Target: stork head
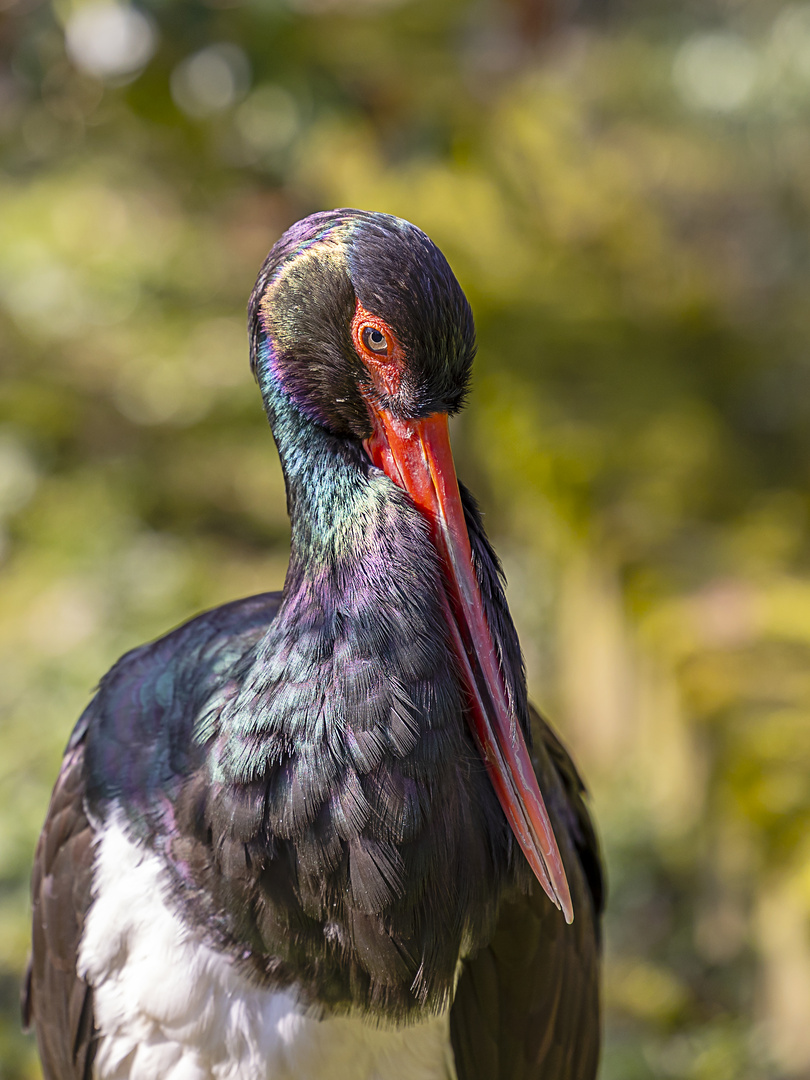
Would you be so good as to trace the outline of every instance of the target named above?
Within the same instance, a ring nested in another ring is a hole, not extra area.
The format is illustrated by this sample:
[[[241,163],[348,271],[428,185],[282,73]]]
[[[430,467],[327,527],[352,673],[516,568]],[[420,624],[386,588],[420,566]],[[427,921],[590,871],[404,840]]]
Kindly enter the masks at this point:
[[[249,305],[254,368],[262,384],[262,344],[273,374],[299,409],[336,435],[366,439],[371,433],[368,399],[400,418],[419,418],[440,412],[454,414],[463,404],[475,349],[474,325],[470,307],[443,254],[422,231],[401,218],[352,210],[314,214],[290,228],[273,248],[262,269]]]

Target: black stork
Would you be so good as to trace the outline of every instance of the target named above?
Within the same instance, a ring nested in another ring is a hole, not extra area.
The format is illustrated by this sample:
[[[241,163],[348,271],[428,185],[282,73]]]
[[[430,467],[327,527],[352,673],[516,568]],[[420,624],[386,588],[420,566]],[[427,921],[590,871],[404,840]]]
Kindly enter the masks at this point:
[[[340,209],[307,217],[279,239],[261,270],[249,307],[251,357],[283,465],[292,530],[291,555],[284,590],[229,603],[124,656],[104,678],[69,741],[36,854],[33,878],[33,952],[24,994],[24,1016],[36,1029],[45,1080],[593,1080],[599,1052],[599,923],[602,895],[599,855],[579,778],[564,748],[528,703],[520,648],[503,593],[501,571],[471,494],[455,480],[446,422],[463,404],[475,348],[472,311],[444,257],[420,229],[389,215]]]

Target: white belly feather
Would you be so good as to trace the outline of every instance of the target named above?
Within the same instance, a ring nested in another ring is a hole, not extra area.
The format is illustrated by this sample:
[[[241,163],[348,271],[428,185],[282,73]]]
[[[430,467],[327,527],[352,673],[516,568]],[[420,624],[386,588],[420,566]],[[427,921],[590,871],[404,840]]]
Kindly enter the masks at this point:
[[[94,880],[94,901],[88,914],[79,957],[79,971],[94,988],[95,1019],[101,1034],[94,1070],[95,1080],[455,1080],[447,1014],[417,1025],[381,1028],[351,1017],[318,1019],[305,1013],[293,994],[258,988],[236,969],[228,957],[200,942],[166,903],[159,859],[129,840],[120,822],[114,819],[106,825],[98,841]]]

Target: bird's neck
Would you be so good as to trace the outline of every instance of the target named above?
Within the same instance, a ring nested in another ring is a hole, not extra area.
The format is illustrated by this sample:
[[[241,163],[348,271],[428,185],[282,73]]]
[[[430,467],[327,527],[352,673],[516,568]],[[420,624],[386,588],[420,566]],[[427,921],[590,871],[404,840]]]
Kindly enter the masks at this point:
[[[446,644],[445,619],[436,612],[437,597],[443,590],[436,551],[429,539],[427,524],[403,491],[371,463],[359,442],[337,438],[297,408],[272,375],[272,365],[266,364],[263,395],[284,471],[292,530],[290,563],[284,589],[286,620],[296,622],[296,610],[309,619],[311,612],[332,605],[327,617],[365,609],[367,603],[375,603],[393,629],[406,632],[419,617]],[[528,706],[524,668],[517,635],[505,600],[501,565],[487,537],[475,499],[463,485],[459,485],[477,575],[488,621],[499,651],[510,704],[529,739]],[[396,598],[399,609],[390,604]]]
[[[248,692],[266,696],[269,708],[262,710],[260,725],[270,737],[266,752],[271,759],[302,731],[301,715],[310,711],[301,698],[294,704],[274,689],[312,679],[322,687],[331,684],[335,702],[352,708],[357,693],[368,693],[367,664],[396,684],[429,679],[438,670],[449,672],[456,669],[442,603],[444,592],[441,570],[425,519],[402,490],[368,460],[360,443],[335,437],[297,408],[274,377],[270,363],[263,367],[263,395],[284,471],[292,529],[290,561],[281,608],[254,657],[251,675],[244,680]],[[496,641],[510,703],[524,730],[528,727],[526,688],[519,645],[503,594],[498,561],[488,542],[474,500],[462,486],[462,500],[487,620]],[[261,766],[261,752],[256,742],[253,768]],[[348,686],[350,668],[360,688]]]
[[[360,444],[354,441],[337,438],[301,413],[280,391],[268,409],[285,479],[288,508],[291,524],[291,557],[287,592],[300,576],[320,575],[326,570],[343,566],[367,547],[364,532],[369,515],[380,501],[380,485]]]
[[[362,728],[387,730],[399,706],[391,696],[413,697],[411,686],[441,684],[447,713],[459,716],[463,710],[441,604],[443,590],[438,559],[426,522],[405,493],[369,461],[360,445],[333,436],[298,410],[277,387],[264,397],[284,471],[292,529],[291,554],[281,607],[240,678],[242,689],[226,710],[228,752],[224,756],[222,778],[242,782],[279,759],[320,741],[325,730],[342,733],[347,715],[363,715]],[[404,704],[403,746],[410,744],[408,712],[424,707],[416,700]],[[239,749],[248,730],[252,741],[249,758]]]

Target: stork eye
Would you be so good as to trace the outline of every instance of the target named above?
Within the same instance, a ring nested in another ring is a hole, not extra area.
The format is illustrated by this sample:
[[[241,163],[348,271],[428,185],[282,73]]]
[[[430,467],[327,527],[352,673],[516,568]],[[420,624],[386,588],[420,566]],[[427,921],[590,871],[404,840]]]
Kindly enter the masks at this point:
[[[361,339],[366,348],[375,353],[384,354],[388,352],[389,344],[386,335],[376,327],[372,326],[366,326],[361,333]]]

